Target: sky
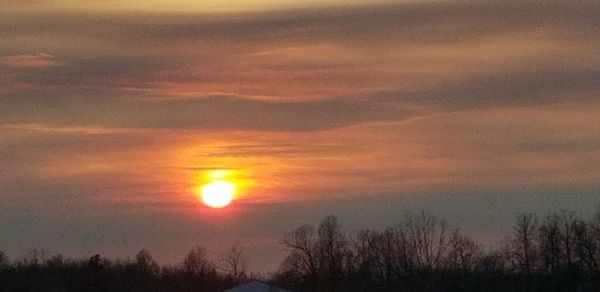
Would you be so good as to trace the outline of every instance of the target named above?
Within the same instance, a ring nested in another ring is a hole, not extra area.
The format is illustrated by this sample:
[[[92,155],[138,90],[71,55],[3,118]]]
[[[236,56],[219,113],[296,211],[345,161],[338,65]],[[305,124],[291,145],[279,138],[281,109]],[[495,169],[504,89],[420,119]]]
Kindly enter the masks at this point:
[[[594,1],[291,1],[287,0],[223,1],[140,1],[10,0],[0,2],[0,249],[15,259],[35,247],[78,258],[97,253],[111,257],[127,257],[146,247],[163,263],[177,263],[193,245],[202,245],[214,257],[236,242],[244,244],[253,271],[274,272],[286,252],[279,243],[283,235],[304,223],[317,224],[325,215],[336,214],[349,232],[365,228],[377,229],[397,224],[406,210],[425,210],[445,218],[487,246],[497,245],[510,233],[513,220],[521,212],[545,213],[566,209],[588,217],[600,203],[600,3]],[[239,189],[231,206],[214,210],[198,202],[197,190],[213,170],[229,170]]]

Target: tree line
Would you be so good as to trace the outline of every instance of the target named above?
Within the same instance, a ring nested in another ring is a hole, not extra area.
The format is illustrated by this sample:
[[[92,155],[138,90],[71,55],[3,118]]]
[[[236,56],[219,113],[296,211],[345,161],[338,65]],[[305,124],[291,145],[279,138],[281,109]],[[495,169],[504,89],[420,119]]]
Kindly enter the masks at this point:
[[[11,291],[221,291],[251,279],[259,279],[293,291],[600,291],[600,208],[589,221],[576,217],[573,212],[561,211],[541,218],[534,214],[523,214],[517,217],[513,225],[513,233],[496,249],[485,248],[458,229],[451,229],[444,219],[423,211],[418,213],[406,212],[400,219],[397,225],[380,230],[364,230],[346,233],[336,216],[326,216],[318,226],[303,225],[283,236],[281,243],[288,253],[277,272],[265,277],[249,273],[243,247],[237,244],[221,255],[217,263],[210,260],[201,246],[193,247],[177,265],[159,265],[148,250],[141,250],[134,258],[113,260],[97,255],[82,259],[71,259],[58,255],[48,255],[47,251],[34,249],[24,256],[12,261],[0,250],[0,292]]]
[[[24,256],[11,262],[4,253],[0,250],[0,292],[17,291],[132,291],[183,291],[187,292],[196,291],[222,291],[246,280],[251,275],[247,274],[246,260],[243,254],[243,247],[236,244],[230,249],[221,255],[219,267],[209,259],[204,249],[200,246],[193,247],[177,265],[159,265],[148,250],[140,250],[134,258],[112,260],[96,254],[87,259],[68,259],[59,254],[50,256],[45,250],[32,249]]]
[[[515,221],[512,234],[497,249],[486,249],[458,229],[450,229],[445,220],[424,212],[417,213],[407,212],[397,225],[383,230],[364,230],[350,234],[344,233],[341,224],[335,216],[328,216],[315,228],[309,225],[301,226],[284,237],[282,243],[290,251],[273,280],[280,285],[301,291],[600,291],[600,207],[595,216],[588,221],[576,218],[573,212],[562,211],[540,218],[534,214],[521,214]]]

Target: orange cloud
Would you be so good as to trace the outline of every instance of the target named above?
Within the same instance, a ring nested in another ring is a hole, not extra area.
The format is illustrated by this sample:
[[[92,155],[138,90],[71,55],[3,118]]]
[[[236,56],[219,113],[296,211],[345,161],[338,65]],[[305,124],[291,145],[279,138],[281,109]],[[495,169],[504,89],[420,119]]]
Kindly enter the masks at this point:
[[[55,66],[61,64],[55,57],[47,54],[39,54],[37,55],[21,55],[0,57],[0,64],[12,67],[19,68],[37,68]]]

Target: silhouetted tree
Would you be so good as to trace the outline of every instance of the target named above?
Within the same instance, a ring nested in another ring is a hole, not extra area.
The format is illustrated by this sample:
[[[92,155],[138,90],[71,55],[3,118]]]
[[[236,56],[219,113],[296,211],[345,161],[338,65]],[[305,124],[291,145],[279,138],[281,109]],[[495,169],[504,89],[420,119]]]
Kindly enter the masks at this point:
[[[141,289],[150,289],[156,285],[156,280],[158,275],[160,271],[160,267],[153,258],[151,254],[148,250],[143,249],[139,251],[135,258],[135,262],[133,266],[134,273],[137,277],[137,282]]]
[[[0,269],[4,269],[5,268],[9,265],[9,261],[7,256],[6,255],[3,251],[0,251]]]
[[[349,255],[349,248],[345,236],[342,232],[341,226],[335,216],[326,216],[321,222],[318,229],[318,235],[315,247],[317,256],[318,270],[321,276],[325,278],[327,281],[336,282],[341,280],[344,276],[347,261],[346,260]]]
[[[404,229],[408,243],[414,253],[417,266],[422,272],[427,272],[439,268],[442,263],[443,257],[447,247],[447,225],[445,221],[423,211],[417,215],[407,211],[403,224]]]
[[[588,223],[582,221],[578,221],[575,226],[576,252],[580,260],[583,269],[588,269],[592,276],[600,278],[600,263],[598,262],[600,254],[600,243],[595,239],[594,230],[591,226],[592,222]]]
[[[474,269],[479,258],[480,248],[478,244],[474,241],[463,234],[457,229],[455,229],[450,236],[448,245],[447,264],[450,270],[463,276],[468,276]]]
[[[245,280],[247,275],[247,262],[246,258],[244,254],[244,247],[238,243],[236,243],[228,250],[222,254],[221,259],[224,264],[224,270],[232,276],[236,282],[239,282]]]
[[[206,254],[203,248],[199,246],[196,246],[188,252],[186,256],[183,261],[183,267],[185,272],[194,275],[198,275],[202,276],[215,273],[215,269],[214,265],[206,256]]]
[[[203,248],[199,246],[196,246],[188,252],[182,263],[183,270],[186,275],[187,283],[190,291],[209,290],[211,291],[217,289],[217,274],[215,266],[207,257]]]
[[[348,234],[343,231],[342,226],[334,215],[325,217],[316,229],[306,224],[284,236],[282,243],[289,252],[280,269],[271,279],[262,279],[299,291],[527,291],[600,291],[600,209],[592,219],[584,221],[565,211],[548,215],[539,225],[535,215],[525,214],[518,217],[510,240],[499,249],[484,250],[473,240],[456,229],[449,233],[445,221],[425,212],[405,214],[396,226],[379,230],[364,230]],[[110,260],[97,255],[78,260],[69,259],[59,255],[49,255],[45,250],[33,249],[13,262],[9,261],[4,253],[0,252],[0,292],[25,291],[158,291],[188,292],[199,291],[223,291],[241,281],[247,273],[242,247],[237,244],[221,256],[228,274],[219,273],[202,248],[198,246],[190,250],[180,264],[160,267],[148,250],[142,250],[133,258]]]
[[[151,254],[148,250],[142,249],[144,250],[139,251],[135,258],[136,260],[136,266],[138,270],[146,274],[152,275],[156,275],[159,271],[160,268],[156,262],[153,258]]]
[[[290,249],[290,254],[285,259],[280,269],[280,277],[285,276],[288,281],[294,281],[298,284],[300,288],[306,288],[332,291],[342,289],[340,286],[342,281],[347,274],[347,270],[350,266],[350,261],[351,253],[348,241],[342,231],[341,226],[335,216],[327,216],[320,223],[315,236],[313,226],[305,225],[301,226],[289,234],[285,236],[282,242],[286,248]]]
[[[547,216],[544,223],[539,227],[539,237],[540,259],[545,272],[552,275],[560,274],[561,264],[561,226],[560,218],[555,214]]]
[[[317,276],[316,241],[313,227],[308,225],[304,225],[299,227],[291,233],[285,236],[282,242],[285,247],[290,250],[290,253],[284,260],[281,267],[281,272],[293,281],[301,284],[310,286],[316,282]]]
[[[367,289],[371,287],[408,288],[415,283],[410,283],[415,275],[415,253],[407,241],[406,234],[402,226],[394,228],[388,228],[382,232],[366,230],[361,231],[357,234],[354,245],[354,250],[355,272],[357,277],[363,281],[362,285]]]
[[[538,233],[538,220],[536,215],[532,214],[523,214],[518,217],[514,228],[513,251],[513,255],[517,263],[517,268],[525,274],[527,286],[529,286],[532,278],[531,276],[533,271],[536,266],[538,249],[535,240]]]
[[[588,223],[581,221],[577,222],[575,229],[575,235],[577,242],[577,251],[582,261],[590,272],[592,276],[599,280],[600,280],[600,205],[599,205],[596,213]]]
[[[26,266],[30,267],[35,268],[42,266],[46,259],[48,255],[48,251],[46,249],[42,249],[32,248],[21,258],[19,259],[17,264],[22,266]]]

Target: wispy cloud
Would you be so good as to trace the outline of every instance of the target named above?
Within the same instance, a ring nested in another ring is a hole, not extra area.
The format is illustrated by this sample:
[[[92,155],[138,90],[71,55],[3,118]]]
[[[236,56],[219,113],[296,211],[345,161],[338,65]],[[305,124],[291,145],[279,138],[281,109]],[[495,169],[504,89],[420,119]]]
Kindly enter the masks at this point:
[[[600,47],[596,27],[600,6],[590,2],[573,5],[562,2],[487,3],[463,2],[393,4],[353,7],[228,14],[182,14],[156,13],[58,12],[35,12],[4,13],[0,30],[5,37],[0,41],[3,64],[12,68],[0,73],[0,78],[13,86],[2,97],[3,122],[51,123],[81,126],[171,128],[210,128],[272,130],[318,130],[375,121],[400,120],[426,113],[487,107],[544,104],[574,99],[589,100],[597,95],[600,76],[597,70],[600,60],[594,52]],[[148,101],[138,96],[168,98],[186,96],[188,100]],[[43,110],[24,111],[23,106],[33,104]],[[109,97],[90,100],[90,96]]]
[[[61,63],[52,56],[47,54],[43,54],[31,55],[21,55],[0,57],[0,65],[4,65],[5,67],[22,68],[30,68],[49,67],[57,65]]]

